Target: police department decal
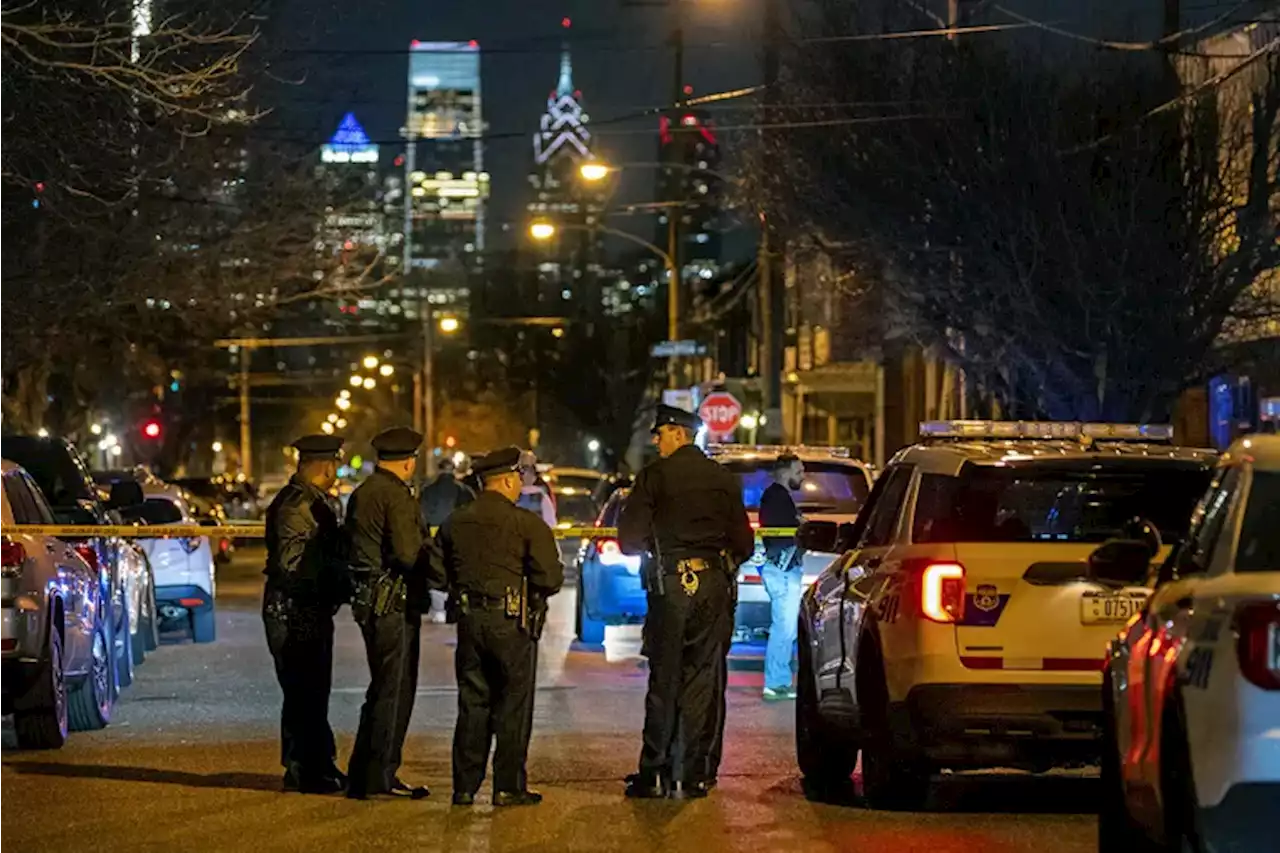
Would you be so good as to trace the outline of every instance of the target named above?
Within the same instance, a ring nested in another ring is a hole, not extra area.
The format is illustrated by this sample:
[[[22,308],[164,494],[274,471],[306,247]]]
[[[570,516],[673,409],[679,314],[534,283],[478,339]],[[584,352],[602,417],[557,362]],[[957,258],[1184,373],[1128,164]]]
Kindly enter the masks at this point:
[[[985,612],[991,612],[998,608],[1000,604],[1000,599],[997,586],[990,584],[984,584],[977,587],[973,597],[973,601],[975,608]]]

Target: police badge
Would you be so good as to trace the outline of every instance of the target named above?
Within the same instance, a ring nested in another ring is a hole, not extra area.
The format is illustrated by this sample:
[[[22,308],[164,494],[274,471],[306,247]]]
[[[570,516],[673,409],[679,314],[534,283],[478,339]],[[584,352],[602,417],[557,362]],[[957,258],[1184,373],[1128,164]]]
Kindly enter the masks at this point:
[[[991,612],[998,608],[1000,603],[1000,599],[997,586],[991,584],[983,584],[978,586],[974,594],[973,599],[974,606],[978,609],[985,612]]]

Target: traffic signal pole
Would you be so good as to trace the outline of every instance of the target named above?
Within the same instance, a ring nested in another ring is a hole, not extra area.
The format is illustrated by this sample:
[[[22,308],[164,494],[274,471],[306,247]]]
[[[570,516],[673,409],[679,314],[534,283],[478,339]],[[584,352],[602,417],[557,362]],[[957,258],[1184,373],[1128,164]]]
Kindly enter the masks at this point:
[[[679,222],[682,208],[674,207],[668,211],[667,252],[670,268],[668,287],[668,318],[667,339],[673,342],[680,339],[681,277]],[[672,0],[671,4],[673,19],[672,43],[674,55],[673,76],[673,105],[678,112],[684,105],[683,60],[684,36],[681,9],[681,0]],[[674,389],[678,387],[681,373],[679,360],[673,355],[668,361],[668,388]],[[680,122],[672,122],[673,134],[681,132]]]

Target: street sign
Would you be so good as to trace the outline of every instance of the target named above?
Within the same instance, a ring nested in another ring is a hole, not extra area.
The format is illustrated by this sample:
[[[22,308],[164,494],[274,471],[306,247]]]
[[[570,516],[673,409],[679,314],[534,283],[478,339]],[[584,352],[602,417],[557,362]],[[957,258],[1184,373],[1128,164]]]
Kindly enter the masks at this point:
[[[697,411],[705,424],[709,433],[716,436],[730,435],[737,427],[742,414],[742,407],[738,400],[731,394],[727,392],[720,391],[709,394],[704,400]]]
[[[690,389],[665,389],[662,394],[662,400],[663,404],[684,410],[690,412],[694,412],[694,392]]]
[[[663,341],[653,345],[651,349],[651,356],[660,358],[665,357],[694,356],[705,353],[705,347],[692,340],[681,340],[679,341]]]

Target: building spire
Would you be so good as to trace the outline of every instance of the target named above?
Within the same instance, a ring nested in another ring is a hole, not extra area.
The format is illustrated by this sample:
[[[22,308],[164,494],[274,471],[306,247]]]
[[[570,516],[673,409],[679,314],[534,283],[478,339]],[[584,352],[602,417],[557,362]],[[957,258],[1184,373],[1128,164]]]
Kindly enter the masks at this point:
[[[566,42],[563,46],[561,55],[559,76],[556,93],[558,97],[573,96],[574,90],[572,79],[572,67],[569,47]]]

